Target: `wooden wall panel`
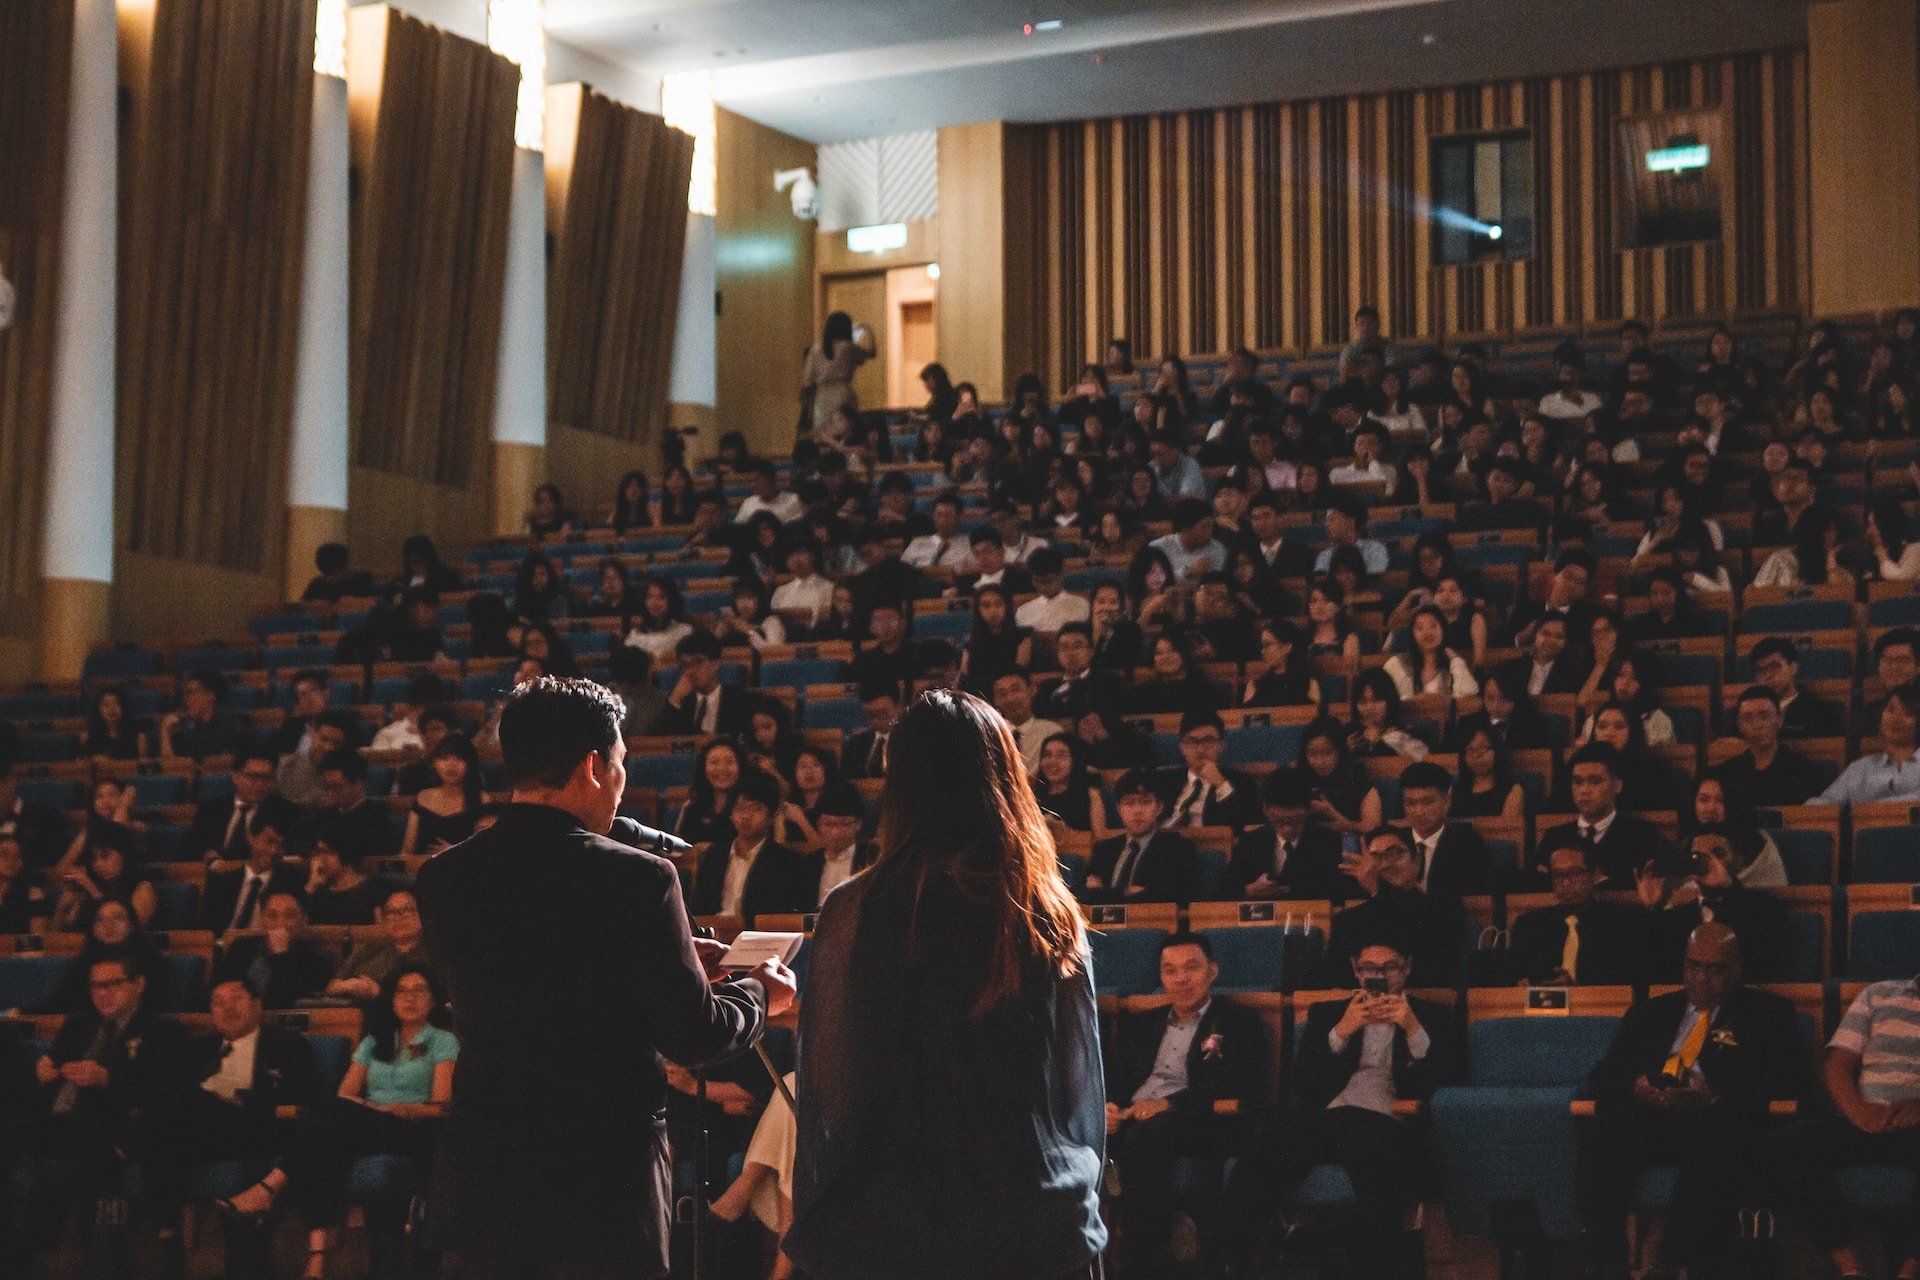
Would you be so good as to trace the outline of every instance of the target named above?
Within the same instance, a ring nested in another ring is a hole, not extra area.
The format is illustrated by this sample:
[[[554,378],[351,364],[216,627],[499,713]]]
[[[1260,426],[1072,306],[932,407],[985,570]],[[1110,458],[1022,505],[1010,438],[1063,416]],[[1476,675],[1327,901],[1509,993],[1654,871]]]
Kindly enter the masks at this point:
[[[1438,338],[1490,330],[1602,324],[1630,316],[1698,315],[1806,305],[1806,51],[1791,49],[1592,73],[1149,116],[1009,127],[1035,159],[1019,190],[1032,207],[1022,242],[1007,250],[1034,263],[1022,301],[1033,308],[1033,336],[1009,349],[1009,373],[1031,367],[1056,386],[1116,335],[1131,338],[1137,356],[1223,351],[1242,344],[1294,352],[1343,342],[1354,307],[1373,301],[1392,335]],[[1614,204],[1619,175],[1615,127],[1622,116],[1683,108],[1721,109],[1733,164],[1721,242],[1642,250],[1619,249]],[[1450,134],[1517,128],[1531,130],[1536,198],[1535,252],[1527,261],[1435,267],[1428,216],[1431,139]]]
[[[815,252],[813,224],[793,218],[788,194],[773,190],[774,171],[816,164],[816,147],[721,108],[716,118],[716,286],[719,296],[715,422],[720,429],[741,429],[758,450],[791,449],[804,353],[814,337]]]
[[[519,69],[504,57],[391,9],[372,5],[351,11],[349,91],[352,164],[355,170],[349,389],[356,465],[443,486],[463,488],[485,477],[494,400],[511,190],[513,137]]]
[[[284,467],[292,404],[304,234],[312,91],[313,5],[305,0],[158,0],[140,22],[123,26],[122,55],[129,109],[122,116],[118,398],[117,534],[125,551],[249,573],[278,568],[285,507]]]
[[[8,140],[0,148],[0,261],[16,291],[15,323],[0,336],[0,636],[22,639],[34,633],[38,592],[59,260],[61,207],[64,182],[73,13],[70,0],[45,0],[41,3],[0,5],[0,139]]]
[[[547,98],[569,121],[562,144],[547,151],[549,231],[554,249],[549,271],[548,338],[548,421],[629,442],[656,442],[665,429],[694,140],[659,117],[625,106],[581,84],[558,86]]]

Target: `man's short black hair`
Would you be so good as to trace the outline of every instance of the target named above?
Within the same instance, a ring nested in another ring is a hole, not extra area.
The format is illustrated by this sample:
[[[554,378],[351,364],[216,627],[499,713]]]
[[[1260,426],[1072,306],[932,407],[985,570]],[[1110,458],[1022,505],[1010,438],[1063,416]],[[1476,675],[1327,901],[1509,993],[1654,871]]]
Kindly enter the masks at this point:
[[[1045,546],[1033,552],[1027,560],[1027,567],[1031,576],[1036,578],[1058,576],[1064,572],[1064,558],[1058,549],[1051,546]]]
[[[1214,952],[1210,940],[1203,935],[1189,930],[1183,929],[1164,936],[1159,948],[1159,954],[1163,956],[1170,949],[1180,946],[1193,946],[1198,948],[1210,963],[1214,960]]]
[[[1597,763],[1603,765],[1616,780],[1620,777],[1619,758],[1616,749],[1610,744],[1598,741],[1591,741],[1579,748],[1568,758],[1568,767],[1569,777],[1575,766],[1588,763]]]
[[[861,682],[858,691],[858,700],[863,703],[885,698],[900,702],[904,701],[901,689],[896,681],[869,679]]]
[[[1553,854],[1565,850],[1570,850],[1581,855],[1584,863],[1589,870],[1597,870],[1594,848],[1579,836],[1576,830],[1569,830],[1543,843],[1538,854],[1539,865],[1549,868]]]
[[[448,692],[446,683],[440,676],[427,672],[422,672],[412,677],[408,685],[406,699],[409,704],[424,707],[440,702],[446,698]]]
[[[1208,500],[1196,497],[1181,498],[1175,503],[1172,512],[1172,524],[1176,530],[1183,531],[1194,527],[1203,521],[1214,518],[1213,507]]]
[[[864,805],[857,791],[849,786],[828,787],[814,808],[818,817],[832,816],[857,818],[864,821],[867,815]]]
[[[743,799],[759,803],[767,809],[770,817],[780,810],[782,798],[781,788],[777,780],[759,767],[742,768],[735,792],[735,801]]]
[[[676,656],[684,658],[688,656],[703,657],[717,660],[721,657],[722,648],[718,639],[709,632],[696,628],[680,640],[676,646]]]
[[[419,724],[423,727],[430,723],[438,724],[451,731],[459,728],[459,720],[457,714],[449,707],[437,706],[428,709],[420,715]]]
[[[1288,808],[1310,808],[1312,801],[1312,783],[1297,770],[1282,768],[1266,775],[1260,783],[1260,802],[1263,807]]]
[[[1451,792],[1454,780],[1452,776],[1442,765],[1424,760],[1409,765],[1402,773],[1400,783],[1401,791],[1417,788],[1435,789],[1444,792]]]
[[[319,685],[322,689],[331,691],[331,677],[327,671],[315,668],[305,668],[297,672],[289,683],[291,687],[296,688],[303,684],[310,683]]]
[[[975,547],[986,545],[999,545],[999,535],[989,528],[984,527],[975,530],[969,537],[969,545]]]
[[[1378,307],[1370,303],[1365,303],[1358,307],[1353,315],[1356,320],[1364,318],[1380,319],[1380,313]]]
[[[1364,506],[1349,494],[1337,494],[1327,503],[1327,511],[1340,513],[1353,521],[1358,528],[1365,528],[1367,521],[1366,510]]]
[[[357,734],[362,721],[357,713],[343,709],[325,711],[317,718],[320,725],[336,729],[350,740]]]
[[[1909,627],[1895,627],[1882,634],[1874,643],[1872,652],[1876,660],[1880,659],[1888,648],[1898,645],[1907,645],[1916,657],[1920,657],[1920,633]]]
[[[1790,666],[1797,665],[1799,659],[1797,647],[1791,639],[1783,636],[1768,636],[1758,642],[1750,652],[1749,663],[1757,669],[1758,664],[1769,657],[1778,656]]]
[[[322,773],[337,771],[350,781],[359,781],[364,779],[367,773],[367,764],[358,751],[343,747],[328,753],[320,762],[320,769]]]
[[[1589,551],[1580,547],[1570,547],[1557,554],[1554,563],[1554,573],[1558,573],[1568,567],[1576,565],[1585,569],[1591,578],[1597,571],[1597,561]]]
[[[499,740],[508,788],[529,786],[564,787],[582,762],[592,752],[608,757],[617,741],[627,712],[622,698],[592,680],[545,676],[520,686],[507,695],[499,725]]]
[[[1179,734],[1183,736],[1194,729],[1208,727],[1216,729],[1224,736],[1226,731],[1224,721],[1217,711],[1207,708],[1195,708],[1183,713],[1179,722]]]
[[[1184,452],[1185,438],[1181,430],[1176,427],[1164,427],[1154,432],[1151,438],[1153,444],[1167,447],[1179,452]]]
[[[1070,635],[1078,635],[1086,638],[1091,642],[1093,634],[1091,624],[1087,622],[1069,622],[1063,624],[1056,635],[1056,648],[1060,638]]]
[[[232,756],[231,771],[235,773],[243,773],[250,762],[261,761],[277,769],[278,757],[268,750],[249,746],[236,751]]]
[[[209,669],[199,669],[186,674],[183,682],[193,682],[199,684],[213,695],[217,703],[225,701],[229,691],[229,681],[221,672]]]
[[[315,554],[315,566],[322,575],[331,575],[344,571],[350,563],[350,552],[345,544],[337,542],[327,542],[317,548]]]
[[[1161,799],[1155,776],[1151,771],[1143,769],[1132,769],[1123,775],[1115,786],[1113,792],[1116,801],[1127,797],[1144,793],[1153,796],[1157,801]]]
[[[953,506],[957,510],[964,507],[962,495],[955,489],[943,489],[933,499],[933,506],[937,507],[945,505]]]
[[[1747,687],[1738,695],[1735,703],[1736,707],[1750,701],[1767,701],[1778,711],[1781,705],[1779,697],[1770,687],[1755,684]]]

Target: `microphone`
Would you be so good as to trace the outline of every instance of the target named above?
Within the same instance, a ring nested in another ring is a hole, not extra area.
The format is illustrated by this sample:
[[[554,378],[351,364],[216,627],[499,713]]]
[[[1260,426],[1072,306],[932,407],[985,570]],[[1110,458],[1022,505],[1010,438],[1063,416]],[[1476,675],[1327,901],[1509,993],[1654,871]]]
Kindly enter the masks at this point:
[[[631,818],[616,815],[609,833],[610,838],[637,849],[665,857],[674,857],[690,853],[693,847],[690,843],[672,834],[640,824]]]

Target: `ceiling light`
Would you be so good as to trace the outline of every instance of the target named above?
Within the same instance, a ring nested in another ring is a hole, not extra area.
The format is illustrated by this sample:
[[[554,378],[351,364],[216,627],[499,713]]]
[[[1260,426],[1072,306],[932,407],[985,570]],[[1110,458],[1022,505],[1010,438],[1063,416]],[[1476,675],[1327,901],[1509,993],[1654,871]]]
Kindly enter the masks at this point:
[[[932,280],[940,280],[941,270],[939,263],[928,263],[925,268],[927,277]]]

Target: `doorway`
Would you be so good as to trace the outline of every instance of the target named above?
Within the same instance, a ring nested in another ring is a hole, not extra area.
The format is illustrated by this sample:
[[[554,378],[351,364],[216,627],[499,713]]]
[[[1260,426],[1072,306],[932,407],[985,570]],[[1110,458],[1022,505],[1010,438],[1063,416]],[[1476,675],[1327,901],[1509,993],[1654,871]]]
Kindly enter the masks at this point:
[[[876,354],[856,371],[852,385],[859,405],[863,410],[879,409],[887,403],[887,363],[890,352],[887,301],[887,277],[885,271],[859,275],[828,277],[824,283],[824,312],[844,311],[859,325],[866,325],[873,333]]]
[[[938,357],[937,281],[925,264],[853,275],[828,276],[823,281],[822,299],[827,313],[840,309],[873,331],[876,355],[855,373],[854,390],[862,410],[922,405],[926,397],[919,378],[921,369]]]

